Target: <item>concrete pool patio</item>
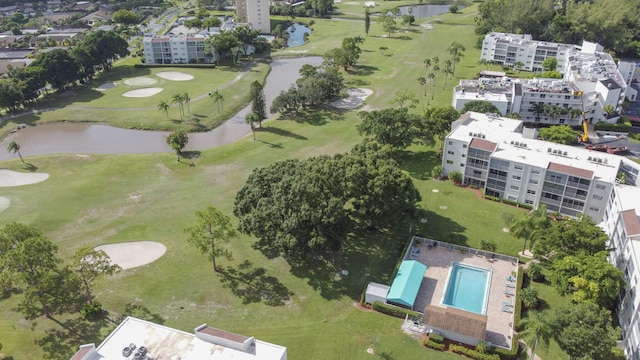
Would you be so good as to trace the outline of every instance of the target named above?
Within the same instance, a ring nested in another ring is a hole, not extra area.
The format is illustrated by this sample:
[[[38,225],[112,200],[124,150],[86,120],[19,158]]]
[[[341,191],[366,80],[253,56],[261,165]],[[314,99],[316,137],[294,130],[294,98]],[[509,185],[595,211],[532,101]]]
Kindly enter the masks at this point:
[[[426,265],[427,269],[414,304],[414,308],[422,313],[428,304],[439,308],[447,308],[442,304],[449,272],[452,262],[458,262],[488,269],[492,271],[486,310],[486,335],[484,340],[494,345],[509,348],[512,342],[513,330],[513,320],[516,296],[515,281],[508,281],[514,271],[518,272],[518,265],[516,259],[505,255],[487,256],[485,251],[462,247],[466,251],[461,251],[459,245],[453,248],[452,244],[425,239],[421,244],[412,246],[420,251],[411,255],[411,246],[405,257],[416,260]],[[509,291],[514,295],[508,295],[504,293]],[[511,312],[506,312],[502,309],[511,309]],[[437,246],[429,245],[437,242]],[[507,303],[511,306],[506,306],[502,303]]]

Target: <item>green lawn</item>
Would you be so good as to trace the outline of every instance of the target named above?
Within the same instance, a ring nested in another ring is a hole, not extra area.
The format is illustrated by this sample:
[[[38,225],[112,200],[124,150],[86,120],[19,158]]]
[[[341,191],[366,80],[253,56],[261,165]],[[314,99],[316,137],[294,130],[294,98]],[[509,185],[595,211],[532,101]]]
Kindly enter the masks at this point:
[[[287,346],[291,359],[373,359],[365,350],[371,346],[382,359],[452,359],[460,357],[427,350],[399,330],[400,320],[385,315],[359,310],[352,305],[368,281],[389,282],[411,229],[414,234],[476,247],[483,238],[497,243],[499,252],[515,255],[522,244],[503,231],[502,213],[522,214],[521,209],[481,199],[474,191],[455,186],[449,182],[432,180],[427,175],[438,161],[433,148],[415,147],[404,153],[400,166],[412,176],[423,198],[418,216],[388,233],[351,234],[350,245],[334,264],[316,263],[294,269],[280,258],[270,259],[251,247],[255,239],[241,235],[228,246],[234,257],[233,261],[220,260],[220,265],[236,272],[235,278],[213,273],[209,261],[186,243],[182,228],[194,221],[194,212],[212,204],[230,215],[235,195],[253,168],[281,160],[344,152],[362,140],[355,128],[359,120],[355,112],[337,113],[319,112],[313,116],[267,122],[254,141],[248,136],[233,144],[201,152],[201,157],[189,160],[196,166],[176,162],[173,154],[89,156],[40,156],[26,159],[39,171],[52,176],[41,184],[3,189],[2,195],[10,199],[11,205],[2,215],[3,222],[19,221],[41,228],[60,248],[60,256],[69,256],[77,247],[148,239],[163,243],[169,250],[159,261],[99,281],[95,294],[109,312],[109,320],[90,324],[67,314],[52,320],[38,319],[34,324],[12,311],[21,295],[0,299],[0,330],[4,354],[20,358],[68,359],[81,343],[100,342],[125,313],[188,331],[203,323]],[[373,108],[388,107],[396,91],[408,88],[419,91],[417,77],[424,72],[423,58],[439,55],[442,63],[447,56],[445,49],[454,39],[468,47],[454,77],[472,77],[477,71],[478,50],[473,48],[473,27],[435,23],[432,30],[420,26],[384,39],[377,23],[363,45],[362,65],[346,76],[350,85],[371,88],[375,93],[366,103]],[[299,48],[310,54],[320,54],[339,43],[340,38],[364,33],[362,22],[318,20],[309,44]],[[445,105],[450,102],[452,78],[443,91],[444,79],[439,78],[432,104]],[[165,121],[156,109],[137,115],[153,126],[179,126]],[[445,22],[472,16],[475,6],[460,13],[440,16]],[[14,170],[27,171],[17,159],[0,164]],[[263,77],[267,70],[260,67],[243,78],[245,88],[250,76]],[[125,64],[111,74],[115,80],[128,77]],[[225,98],[243,95],[240,85],[228,88]],[[118,95],[116,90],[82,105],[98,107],[103,97]],[[187,88],[192,98],[209,90],[204,86]],[[220,70],[207,70],[231,80],[237,73]],[[53,112],[39,115],[31,120],[54,121]],[[224,80],[211,77],[210,87],[222,86]],[[344,268],[351,273],[342,279],[334,275]],[[191,106],[194,113],[207,112],[195,103]],[[381,46],[390,47],[385,56],[377,49]],[[64,105],[78,106],[73,97]],[[78,89],[78,99],[90,96]],[[549,297],[548,302],[553,307],[558,300]],[[75,115],[68,108],[62,117]],[[125,117],[127,112],[119,112],[114,118]],[[266,292],[272,297],[260,298]]]

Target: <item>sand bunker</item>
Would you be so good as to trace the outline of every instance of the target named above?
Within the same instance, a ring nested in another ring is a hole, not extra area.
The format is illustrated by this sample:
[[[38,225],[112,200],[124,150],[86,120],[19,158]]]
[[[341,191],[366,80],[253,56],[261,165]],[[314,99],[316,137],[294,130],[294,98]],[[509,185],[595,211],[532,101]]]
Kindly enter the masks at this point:
[[[10,204],[10,200],[8,198],[4,197],[0,197],[0,213],[4,211],[8,208]]]
[[[125,97],[136,98],[149,97],[157,94],[163,91],[163,89],[161,88],[141,88],[143,89],[139,89],[128,91],[121,95]]]
[[[194,76],[192,75],[180,72],[160,72],[155,75],[157,76],[164,79],[168,80],[177,81],[188,81],[194,79]]]
[[[113,87],[117,86],[117,84],[113,82],[107,82],[95,88],[96,90],[101,91],[107,90],[113,88]]]
[[[26,185],[38,183],[47,180],[50,174],[44,173],[23,173],[5,169],[0,169],[0,187],[9,187]]]
[[[332,106],[341,109],[354,109],[362,105],[365,99],[373,93],[373,91],[369,89],[359,88],[355,88],[351,89],[348,89],[347,92],[349,96],[346,98],[340,99],[332,102]]]
[[[165,254],[166,248],[163,244],[150,241],[141,241],[137,242],[132,242],[102,245],[95,247],[95,250],[104,250],[111,259],[112,263],[119,265],[123,269],[128,269],[137,267],[148,264],[158,259]]]
[[[146,77],[134,77],[136,78],[131,78],[124,81],[124,84],[131,86],[147,86],[155,84],[159,81],[158,80]]]

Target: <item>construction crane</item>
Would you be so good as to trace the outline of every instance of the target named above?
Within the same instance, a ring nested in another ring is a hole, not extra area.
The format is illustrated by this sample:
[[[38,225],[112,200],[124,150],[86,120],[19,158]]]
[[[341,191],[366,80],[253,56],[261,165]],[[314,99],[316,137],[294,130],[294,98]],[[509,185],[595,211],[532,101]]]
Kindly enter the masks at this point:
[[[588,127],[586,118],[585,114],[584,103],[582,96],[583,93],[584,92],[580,91],[575,94],[579,96],[580,96],[581,104],[582,123],[583,127],[583,131],[578,137],[578,141],[583,143],[587,143],[589,142],[589,138]]]

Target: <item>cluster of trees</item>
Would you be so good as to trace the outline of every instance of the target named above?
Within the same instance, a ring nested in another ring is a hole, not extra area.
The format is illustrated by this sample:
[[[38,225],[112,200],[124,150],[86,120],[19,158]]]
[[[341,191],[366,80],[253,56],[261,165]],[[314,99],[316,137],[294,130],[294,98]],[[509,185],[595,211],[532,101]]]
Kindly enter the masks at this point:
[[[258,30],[253,30],[246,26],[240,26],[228,31],[222,31],[218,34],[211,36],[205,40],[205,52],[212,55],[214,51],[217,55],[216,61],[219,66],[221,59],[225,59],[231,58],[233,65],[237,63],[239,57],[249,55],[252,46],[257,53],[265,51],[268,47],[267,40],[259,36]]]
[[[114,58],[128,55],[127,42],[114,32],[95,31],[90,33],[75,47],[71,50],[57,49],[39,54],[31,65],[23,68],[11,68],[8,72],[9,79],[0,80],[0,107],[9,110],[14,110],[36,101],[48,83],[55,90],[65,89],[79,82],[85,82],[89,80],[99,71],[110,71]]]
[[[563,308],[556,311],[553,316],[546,315],[546,320],[537,315],[530,316],[532,322],[543,322],[543,329],[532,331],[539,335],[530,339],[529,345],[535,348],[540,337],[546,332],[555,337],[561,347],[572,357],[582,357],[588,354],[592,359],[608,358],[619,334],[619,329],[613,329],[610,309],[625,284],[622,272],[607,261],[606,243],[609,237],[587,217],[554,221],[549,220],[545,205],[519,218],[506,218],[511,232],[515,237],[524,241],[524,249],[529,243],[529,248],[549,271],[547,278],[560,294],[571,296],[574,303],[571,307]],[[536,294],[528,288],[522,291],[523,304],[533,309],[537,303]],[[576,327],[571,330],[570,325]],[[576,312],[575,308],[582,309]]]
[[[328,50],[323,57],[323,63],[328,66],[342,67],[346,72],[351,67],[357,65],[361,52],[360,44],[364,43],[364,38],[358,36],[352,37],[343,38],[341,47]]]
[[[414,214],[416,204],[421,198],[410,177],[403,172],[392,158],[392,152],[389,147],[375,142],[368,141],[354,147],[351,152],[332,156],[323,156],[302,160],[287,160],[254,170],[235,198],[233,213],[239,220],[239,231],[258,237],[257,246],[273,254],[280,255],[292,263],[303,260],[308,256],[321,256],[340,251],[348,239],[348,234],[357,226],[375,229],[385,229],[406,217]]]
[[[270,15],[278,15],[296,17],[325,17],[332,13],[334,9],[334,4],[333,0],[307,0],[301,5],[296,5],[295,7],[288,3],[276,3],[270,6]]]
[[[190,103],[191,99],[187,91],[182,93],[176,94],[171,98],[171,104],[177,104],[179,108],[180,118],[182,120],[184,116],[184,105],[187,105],[187,109],[190,113]],[[170,101],[162,100],[158,105],[158,111],[166,113],[167,118],[169,118]]]
[[[562,0],[560,9],[555,7],[557,2],[553,0],[486,0],[480,7],[480,13],[476,20],[476,31],[480,36],[492,31],[515,33],[532,34],[534,39],[573,44],[579,44],[584,40],[599,43],[607,49],[612,50],[620,57],[637,57],[640,53],[640,8],[636,0],[598,0],[582,1]]]
[[[442,142],[449,131],[452,123],[459,117],[459,113],[451,106],[430,107],[421,115],[411,114],[406,107],[384,109],[358,113],[362,120],[357,128],[361,134],[393,149],[403,149],[415,143],[433,145],[436,140]]]
[[[304,64],[300,70],[301,77],[296,81],[296,85],[291,87],[286,91],[282,91],[273,101],[270,110],[271,113],[295,114],[298,110],[316,106],[327,100],[337,97],[344,87],[343,81],[343,77],[337,67],[328,65],[324,65],[317,67],[308,64]]]
[[[30,319],[40,316],[51,317],[55,314],[79,311],[83,305],[90,305],[94,303],[94,296],[92,290],[95,280],[102,275],[110,275],[120,271],[120,266],[112,265],[107,253],[89,248],[79,248],[69,259],[63,259],[58,256],[58,248],[38,229],[19,223],[14,222],[7,224],[0,229],[0,287],[6,297],[13,292],[20,292],[23,296],[16,308]]]

